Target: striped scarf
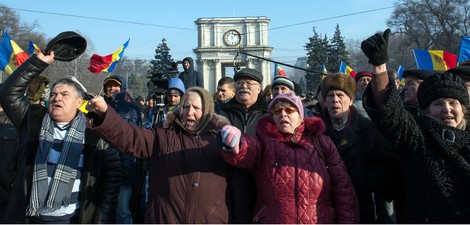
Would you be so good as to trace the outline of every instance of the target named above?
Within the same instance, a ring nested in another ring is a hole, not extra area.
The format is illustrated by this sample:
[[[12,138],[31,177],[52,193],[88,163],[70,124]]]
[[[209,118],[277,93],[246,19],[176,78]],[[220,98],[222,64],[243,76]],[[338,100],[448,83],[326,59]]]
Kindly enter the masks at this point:
[[[82,153],[84,145],[84,134],[86,127],[86,116],[80,112],[72,121],[63,141],[62,145],[61,154],[52,178],[49,193],[47,166],[48,155],[54,141],[54,127],[55,123],[48,114],[44,115],[40,132],[38,148],[36,152],[32,183],[31,194],[29,205],[26,211],[26,216],[38,216],[38,210],[47,206],[47,212],[51,212],[56,210],[63,206],[68,206],[72,190],[77,174],[77,170],[81,153]]]

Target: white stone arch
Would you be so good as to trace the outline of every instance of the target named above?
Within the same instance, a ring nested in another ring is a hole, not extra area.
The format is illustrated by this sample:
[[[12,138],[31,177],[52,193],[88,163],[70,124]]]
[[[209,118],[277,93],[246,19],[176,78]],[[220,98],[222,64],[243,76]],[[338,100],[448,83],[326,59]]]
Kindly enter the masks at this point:
[[[268,46],[268,25],[270,21],[267,17],[261,16],[259,17],[217,18],[200,18],[195,21],[198,31],[198,47],[193,50],[196,56],[195,62],[198,70],[204,77],[204,87],[212,94],[215,92],[218,80],[223,77],[233,75],[231,68],[233,67],[234,59],[240,48],[249,54],[269,59],[273,48]],[[264,75],[262,86],[263,88],[271,82],[271,70],[269,61],[264,60],[242,54],[239,54],[239,64],[242,68],[247,67],[260,71]],[[224,41],[224,34],[233,30],[237,31],[241,38],[239,44],[232,44],[236,41]],[[225,72],[228,70],[232,73]]]

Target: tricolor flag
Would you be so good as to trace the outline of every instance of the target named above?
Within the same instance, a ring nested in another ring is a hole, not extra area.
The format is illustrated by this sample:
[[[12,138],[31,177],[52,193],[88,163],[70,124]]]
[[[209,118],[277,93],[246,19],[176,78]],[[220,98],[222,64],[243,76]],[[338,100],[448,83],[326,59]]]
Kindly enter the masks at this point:
[[[4,71],[9,75],[23,63],[29,56],[18,46],[16,42],[14,42],[8,34],[6,31],[5,33],[0,44],[0,69]]]
[[[324,64],[322,64],[322,73],[321,71],[322,75],[321,79],[322,77],[322,81],[327,74],[328,76],[328,72]]]
[[[462,38],[461,40],[459,54],[457,62],[462,63],[460,62],[464,62],[470,60],[470,36],[462,36]]]
[[[449,69],[454,68],[456,65],[457,60],[457,56],[449,52],[442,50],[418,50],[414,49],[413,51],[415,59],[418,69],[433,71],[445,71]]]
[[[274,77],[278,76],[282,76],[286,77],[286,73],[285,72],[282,68],[281,66],[276,63],[275,62],[275,66]]]
[[[356,75],[355,71],[344,62],[342,60],[340,66],[339,71],[340,73],[344,73],[354,78]]]
[[[122,45],[117,51],[112,54],[106,56],[102,56],[95,54],[93,54],[90,60],[90,66],[88,70],[95,74],[97,74],[101,72],[106,72],[111,73],[117,65],[124,53],[124,51],[127,47],[129,43],[130,39],[130,37],[127,42]]]
[[[37,54],[42,51],[41,50],[32,40],[30,40],[29,45],[28,52],[30,55]]]
[[[397,71],[398,77],[400,81],[400,83],[403,87],[405,84],[405,79],[403,79],[403,73],[405,70],[405,68],[401,65],[400,65]]]

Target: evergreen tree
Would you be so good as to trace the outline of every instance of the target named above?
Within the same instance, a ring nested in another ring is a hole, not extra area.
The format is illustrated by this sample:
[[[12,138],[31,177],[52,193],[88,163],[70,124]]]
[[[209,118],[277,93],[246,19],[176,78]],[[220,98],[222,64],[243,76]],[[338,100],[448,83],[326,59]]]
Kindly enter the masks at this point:
[[[316,71],[315,73],[307,73],[305,76],[306,87],[307,91],[314,91],[319,84],[321,80],[321,71],[322,65],[326,63],[328,59],[327,51],[328,41],[329,40],[325,37],[323,40],[320,36],[316,31],[313,27],[313,36],[309,38],[309,42],[305,46],[307,53],[307,67],[309,70]]]
[[[177,69],[177,66],[172,57],[170,53],[170,49],[167,44],[165,38],[163,38],[162,43],[158,45],[155,51],[155,53],[154,60],[150,60],[150,69],[148,72],[149,77],[156,78],[168,78],[175,77],[174,73],[177,77],[177,71],[175,72]]]
[[[346,46],[344,41],[344,37],[341,36],[341,32],[338,24],[337,24],[333,38],[330,40],[330,44],[328,46],[328,62],[326,66],[329,70],[333,72],[337,72],[339,70],[340,62],[343,61],[349,64],[349,54],[347,50],[346,51]]]

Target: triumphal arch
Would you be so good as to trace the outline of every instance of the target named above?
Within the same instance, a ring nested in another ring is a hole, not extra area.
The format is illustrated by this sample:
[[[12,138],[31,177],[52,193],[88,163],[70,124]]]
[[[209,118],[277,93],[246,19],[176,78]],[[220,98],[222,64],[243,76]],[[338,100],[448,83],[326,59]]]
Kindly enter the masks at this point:
[[[197,70],[204,75],[204,86],[211,94],[216,91],[217,83],[220,78],[227,76],[233,76],[234,72],[234,68],[250,68],[258,70],[264,75],[262,89],[271,82],[271,70],[269,61],[264,60],[256,57],[270,59],[272,50],[268,45],[268,25],[271,20],[266,17],[261,16],[257,17],[200,18],[195,21],[198,31],[198,47],[193,50],[196,55],[196,61]],[[247,53],[247,54],[240,53],[240,51]]]

